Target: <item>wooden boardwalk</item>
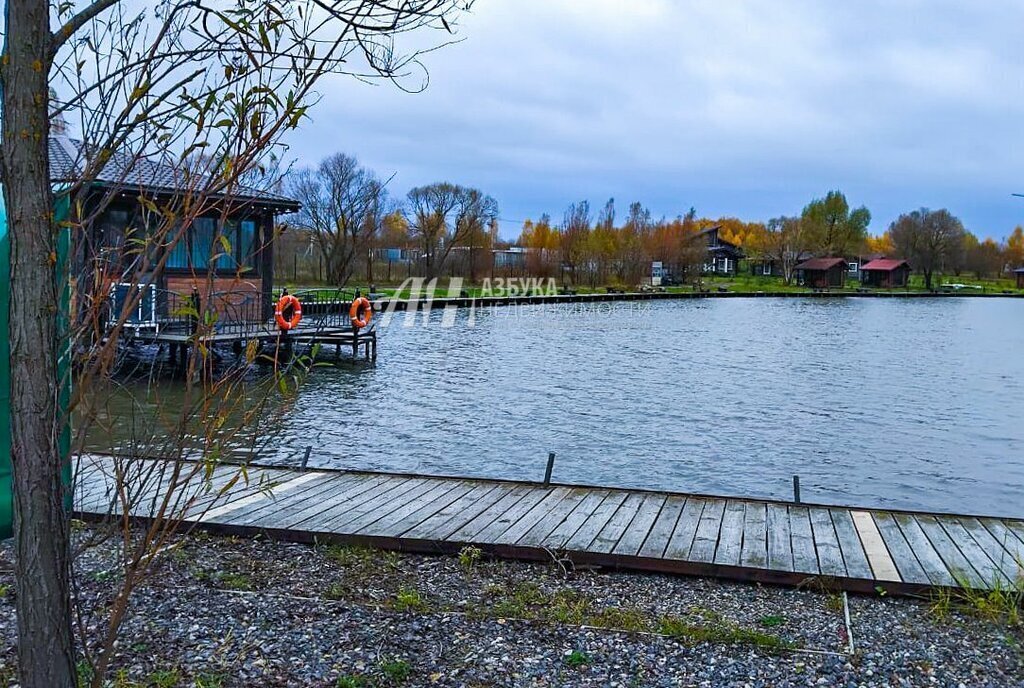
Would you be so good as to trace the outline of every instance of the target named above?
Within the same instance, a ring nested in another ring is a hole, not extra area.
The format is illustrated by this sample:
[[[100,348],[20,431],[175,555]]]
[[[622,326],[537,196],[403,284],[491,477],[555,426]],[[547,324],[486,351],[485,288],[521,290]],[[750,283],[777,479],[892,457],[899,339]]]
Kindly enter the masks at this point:
[[[1010,586],[1024,576],[1024,520],[841,507],[649,491],[380,473],[249,467],[247,480],[232,482],[239,472],[236,466],[220,465],[208,479],[195,478],[183,490],[196,498],[185,519],[211,531],[242,535],[263,534],[280,539],[304,542],[338,542],[425,553],[454,553],[471,544],[497,556],[531,560],[570,559],[577,564],[797,585],[821,577],[830,585],[853,591],[872,592],[879,586],[891,593],[916,593],[928,588],[967,585],[974,587]],[[110,457],[90,456],[79,459],[75,497],[75,512],[84,519],[99,520],[112,512],[114,462]],[[131,515],[145,519],[161,493],[158,480],[150,480]],[[141,481],[167,462],[137,460],[130,465]]]

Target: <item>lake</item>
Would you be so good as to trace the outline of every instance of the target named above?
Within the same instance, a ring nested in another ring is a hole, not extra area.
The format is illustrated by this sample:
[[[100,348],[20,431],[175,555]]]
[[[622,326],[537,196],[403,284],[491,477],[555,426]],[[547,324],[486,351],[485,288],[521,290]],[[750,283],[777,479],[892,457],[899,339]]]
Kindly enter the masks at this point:
[[[447,324],[438,310],[408,328],[402,313],[381,330],[378,364],[348,361],[315,368],[296,398],[288,401],[289,420],[260,456],[267,462],[297,462],[311,444],[311,464],[344,468],[525,479],[542,479],[548,452],[556,452],[555,481],[789,499],[794,473],[800,475],[804,501],[1024,517],[1024,301],[1009,299],[736,298],[673,301],[499,307],[460,312]]]

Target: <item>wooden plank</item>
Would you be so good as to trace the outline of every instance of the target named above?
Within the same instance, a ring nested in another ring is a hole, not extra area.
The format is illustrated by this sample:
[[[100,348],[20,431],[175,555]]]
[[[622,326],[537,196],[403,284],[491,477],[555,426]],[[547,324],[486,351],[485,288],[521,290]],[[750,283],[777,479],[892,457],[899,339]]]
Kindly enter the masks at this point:
[[[647,494],[637,513],[629,524],[612,551],[615,554],[636,556],[649,534],[662,509],[666,499],[665,494]]]
[[[1005,518],[1001,520],[1006,527],[1011,531],[1024,543],[1024,521],[1016,519],[1007,519]]]
[[[643,502],[643,494],[630,492],[626,497],[589,546],[587,551],[602,553],[609,553],[613,550],[633,519]]]
[[[366,493],[387,481],[385,476],[377,476],[357,475],[352,483],[339,483],[339,489],[332,493],[324,495],[321,501],[310,504],[284,518],[274,518],[268,526],[285,529],[305,529],[305,523],[315,519],[333,506],[342,503],[347,503]]]
[[[643,557],[663,558],[670,540],[686,502],[686,497],[678,495],[672,495],[667,498],[659,514],[638,554]]]
[[[814,544],[813,533],[808,508],[799,506],[790,506],[788,510],[790,518],[790,531],[794,570],[796,572],[818,575],[820,571],[817,558],[817,551]]]
[[[545,495],[543,499],[493,537],[485,536],[488,541],[498,544],[514,544],[547,515],[553,509],[573,492],[569,488],[559,487],[552,490]]]
[[[322,475],[314,472],[309,472],[297,476],[274,488],[272,493],[267,491],[258,491],[243,498],[214,507],[199,516],[195,521],[207,523],[214,522],[223,523],[228,522],[237,515],[246,512],[251,508],[264,505],[269,499],[277,500],[290,495],[294,492],[303,490],[305,486],[318,480],[322,480]]]
[[[862,544],[867,559],[875,580],[881,581],[900,582],[903,569],[899,569],[890,552],[879,528],[884,521],[879,519],[879,514],[874,514],[864,511],[851,511],[850,516]],[[895,551],[901,551],[910,556],[906,565],[907,570],[911,570],[910,563],[914,558],[910,549],[895,541],[898,546]],[[896,531],[892,532],[894,536],[900,534]],[[881,514],[883,518],[889,514]],[[889,528],[887,522],[884,527]]]
[[[410,481],[417,483],[410,487],[397,490],[370,500],[360,506],[353,509],[345,516],[335,519],[330,526],[332,531],[350,534],[355,534],[361,528],[412,502],[421,500],[425,495],[430,496],[440,485],[436,480],[417,478]]]
[[[908,516],[908,518],[916,521],[944,563],[949,572],[957,582],[973,586],[982,586],[985,582],[982,577],[947,534],[937,519],[931,515],[920,514],[915,516]],[[903,522],[898,518],[898,522],[903,526]]]
[[[476,517],[500,499],[511,492],[511,487],[504,484],[496,484],[480,483],[460,498],[437,513],[403,533],[404,538],[431,540],[443,540]]]
[[[707,501],[702,512],[692,546],[687,560],[709,563],[713,562],[726,504],[725,500],[713,499]]]
[[[909,583],[942,585],[954,583],[946,567],[916,522],[911,519],[907,520],[904,515],[896,515],[885,512],[874,512],[871,517],[902,580]],[[872,555],[865,540],[865,547],[870,564],[875,567]],[[858,523],[855,511],[854,524]]]
[[[588,490],[585,496],[557,527],[546,537],[541,544],[556,551],[565,549],[567,544],[580,528],[601,504],[610,493],[606,490]]]
[[[450,541],[465,542],[481,542],[479,535],[501,518],[510,514],[511,509],[528,509],[543,497],[546,491],[524,485],[518,485],[491,506],[486,509],[477,516],[468,521],[446,539]]]
[[[318,499],[322,494],[330,492],[333,486],[343,479],[331,474],[315,473],[311,472],[303,475],[312,476],[300,488],[282,491],[283,486],[261,493],[262,499],[254,496],[251,503],[242,506],[245,502],[234,502],[224,507],[224,514],[215,518],[219,520],[227,519],[231,524],[244,526],[253,524],[269,516],[286,516],[307,507],[310,499]]]
[[[979,574],[980,579],[985,586],[991,589],[1005,587],[1009,580],[1002,572],[999,567],[957,519],[943,516],[935,519],[942,527],[951,541],[969,562],[974,570]]]
[[[713,558],[714,564],[738,566],[741,559],[746,504],[741,500],[728,500],[725,505],[718,537],[718,541]]]
[[[848,576],[853,578],[872,579],[873,574],[858,533],[849,510],[837,508],[829,510]]]
[[[447,480],[419,498],[405,503],[395,510],[374,522],[357,530],[358,534],[396,537],[430,517],[471,490],[471,486],[456,480]]]
[[[767,506],[767,520],[766,524],[768,545],[767,560],[769,569],[787,572],[792,572],[794,568],[789,511],[787,505],[770,502]]]
[[[833,523],[829,511],[819,507],[813,507],[808,510],[810,518],[819,567],[821,574],[830,576],[841,577],[846,577],[846,569]]]
[[[565,543],[564,549],[570,551],[586,551],[604,528],[630,493],[623,491],[613,491],[607,495],[593,512],[588,517],[572,537]]]
[[[1016,568],[1018,578],[1024,578],[1024,539],[1019,538],[1013,531],[1009,529],[1003,520],[994,518],[983,518],[979,521],[1009,553],[1010,557]]]
[[[698,528],[703,511],[707,503],[703,498],[688,497],[665,551],[664,558],[678,560],[687,560],[694,541],[695,535]]]
[[[768,568],[767,531],[767,504],[759,502],[747,502],[745,511],[743,526],[743,539],[740,562],[741,566],[756,568]]]
[[[1016,551],[1008,548],[998,539],[981,523],[980,519],[968,517],[961,517],[957,519],[963,528],[974,540],[1003,575],[1007,582],[1016,581],[1021,572],[1019,561],[1024,561]],[[1017,542],[1012,537],[1009,542],[1012,546]]]
[[[390,477],[385,482],[360,495],[355,499],[339,501],[317,516],[306,521],[302,526],[314,532],[335,533],[345,532],[340,526],[363,513],[373,510],[376,506],[389,500],[399,499],[405,493],[422,485],[426,480],[418,478]]]
[[[523,546],[540,546],[553,531],[558,528],[587,496],[588,490],[584,489],[572,489],[569,493],[518,539],[515,544]]]

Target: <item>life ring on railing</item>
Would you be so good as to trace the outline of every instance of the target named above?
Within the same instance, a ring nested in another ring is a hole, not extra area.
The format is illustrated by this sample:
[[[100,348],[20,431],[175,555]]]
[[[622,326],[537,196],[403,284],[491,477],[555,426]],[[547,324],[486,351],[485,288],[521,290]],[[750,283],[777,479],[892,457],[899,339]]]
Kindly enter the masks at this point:
[[[277,303],[275,311],[275,319],[280,329],[286,331],[296,328],[301,320],[302,316],[302,310],[300,301],[294,296],[289,294],[283,294]],[[291,312],[290,316],[286,320],[285,313],[290,310]]]
[[[349,313],[351,322],[353,326],[359,329],[366,327],[370,322],[372,318],[372,307],[370,302],[366,297],[358,296],[353,301],[350,307]]]

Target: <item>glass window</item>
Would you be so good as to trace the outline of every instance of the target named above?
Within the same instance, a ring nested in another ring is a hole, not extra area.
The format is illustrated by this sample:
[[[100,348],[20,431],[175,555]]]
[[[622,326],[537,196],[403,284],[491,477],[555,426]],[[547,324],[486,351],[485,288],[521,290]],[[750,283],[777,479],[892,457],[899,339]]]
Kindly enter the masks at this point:
[[[240,229],[238,241],[237,252],[239,259],[239,264],[244,268],[255,268],[255,263],[254,254],[256,247],[256,220],[243,220],[240,224]]]
[[[213,253],[216,230],[216,221],[211,218],[197,218],[192,222],[190,242],[191,267],[198,269],[204,269],[208,264]]]

